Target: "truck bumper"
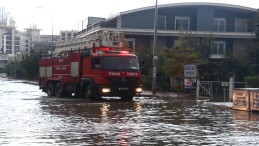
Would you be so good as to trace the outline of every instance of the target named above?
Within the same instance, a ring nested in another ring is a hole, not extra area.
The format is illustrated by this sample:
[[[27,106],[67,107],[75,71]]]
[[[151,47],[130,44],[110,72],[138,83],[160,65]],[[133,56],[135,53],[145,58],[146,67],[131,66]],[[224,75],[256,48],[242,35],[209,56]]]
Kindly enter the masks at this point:
[[[127,96],[125,95],[133,96],[137,94],[140,94],[142,91],[142,86],[98,86],[94,88],[97,93],[102,96]]]

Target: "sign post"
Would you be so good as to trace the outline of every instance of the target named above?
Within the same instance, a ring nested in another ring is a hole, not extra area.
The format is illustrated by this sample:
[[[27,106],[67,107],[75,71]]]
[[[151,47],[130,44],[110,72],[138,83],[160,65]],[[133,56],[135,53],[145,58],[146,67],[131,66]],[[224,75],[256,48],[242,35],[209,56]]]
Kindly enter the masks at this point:
[[[197,84],[197,82],[196,84],[197,72],[197,65],[195,64],[186,64],[188,65],[184,65],[184,85],[186,90],[194,90],[195,92]]]

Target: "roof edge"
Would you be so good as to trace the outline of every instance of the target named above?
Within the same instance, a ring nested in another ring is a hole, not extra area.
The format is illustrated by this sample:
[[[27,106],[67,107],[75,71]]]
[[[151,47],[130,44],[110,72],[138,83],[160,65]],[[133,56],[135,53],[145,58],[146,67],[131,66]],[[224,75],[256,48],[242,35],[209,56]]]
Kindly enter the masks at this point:
[[[213,6],[228,7],[232,8],[241,9],[254,12],[258,12],[258,9],[244,6],[237,5],[231,4],[218,3],[206,2],[185,2],[183,3],[176,3],[166,4],[158,5],[158,8],[172,7],[183,6]],[[116,14],[106,19],[108,21],[117,17],[121,15],[123,15],[136,12],[145,10],[154,9],[155,7],[155,5],[151,6],[143,7],[140,8],[124,11]]]

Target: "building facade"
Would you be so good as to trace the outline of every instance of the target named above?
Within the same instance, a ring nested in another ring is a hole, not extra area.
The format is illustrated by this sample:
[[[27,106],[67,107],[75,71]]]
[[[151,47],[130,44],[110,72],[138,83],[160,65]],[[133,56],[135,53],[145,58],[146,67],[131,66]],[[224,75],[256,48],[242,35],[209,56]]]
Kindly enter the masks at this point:
[[[7,26],[7,25],[2,23],[0,26],[0,45],[1,49],[0,54],[0,69],[1,77],[3,72],[4,74],[4,68],[8,61],[9,60],[14,60],[15,44],[14,45],[15,27],[13,26]]]
[[[78,33],[78,31],[76,30],[61,30],[60,33],[60,41],[59,39],[58,43],[63,43],[71,41],[77,37]]]
[[[215,3],[176,3],[173,4],[158,5],[157,34],[157,39],[158,49],[163,48],[170,48],[175,46],[175,42],[179,37],[179,31],[182,30],[187,31],[200,37],[204,37],[204,35],[211,34],[213,38],[214,42],[210,50],[209,59],[220,59],[232,55],[244,57],[249,44],[249,39],[255,38],[253,19],[257,13],[257,9],[234,5]],[[100,19],[100,21],[93,24],[87,25],[87,31],[84,33],[78,33],[82,36],[87,35],[101,31],[114,31],[123,32],[133,51],[140,44],[144,44],[149,47],[152,48],[154,40],[154,24],[155,6],[151,6],[122,12],[104,20]]]
[[[5,65],[10,61],[15,61],[15,59],[18,61],[22,59],[22,54],[28,52],[30,47],[30,43],[29,45],[30,40],[25,34],[17,31],[16,30],[15,26],[4,24],[5,25],[0,25],[0,48],[1,46],[0,55],[0,73],[4,72]]]

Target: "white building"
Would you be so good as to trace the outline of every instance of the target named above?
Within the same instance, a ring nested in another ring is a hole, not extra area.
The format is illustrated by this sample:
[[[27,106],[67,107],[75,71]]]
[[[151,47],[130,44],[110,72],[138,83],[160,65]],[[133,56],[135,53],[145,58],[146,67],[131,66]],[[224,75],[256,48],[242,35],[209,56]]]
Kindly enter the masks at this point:
[[[59,44],[71,41],[77,37],[78,33],[78,31],[76,30],[64,30],[66,31],[61,30],[60,33],[60,37]]]
[[[35,26],[37,25],[33,25],[32,27],[24,29],[27,31],[27,35],[26,33],[27,37],[29,37],[31,40],[31,42],[40,42],[41,40],[41,38],[40,33],[41,29],[39,29]]]
[[[15,32],[15,28],[14,26],[10,26],[0,25],[0,43],[2,54],[14,54],[14,40]]]
[[[28,49],[30,48],[29,44],[29,40],[24,33],[19,33],[21,32],[16,31],[16,28],[15,23],[12,17],[10,17],[10,14],[4,10],[4,8],[3,8],[1,9],[0,10],[0,56],[0,75],[1,75],[5,72],[4,69],[6,65],[9,61],[15,61],[15,59],[20,60],[21,60],[22,57],[20,52],[29,51]]]
[[[15,27],[13,26],[8,26],[2,23],[0,26],[0,50],[1,48],[0,55],[0,74],[1,74],[5,72],[4,69],[6,64],[7,64],[9,60],[14,60],[15,47],[14,42]]]

